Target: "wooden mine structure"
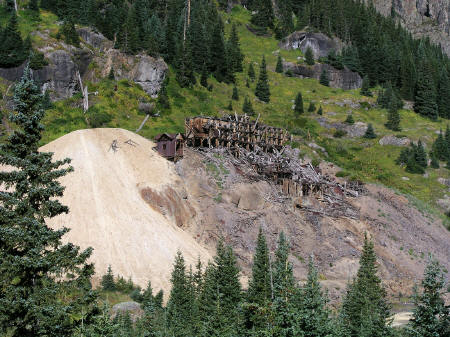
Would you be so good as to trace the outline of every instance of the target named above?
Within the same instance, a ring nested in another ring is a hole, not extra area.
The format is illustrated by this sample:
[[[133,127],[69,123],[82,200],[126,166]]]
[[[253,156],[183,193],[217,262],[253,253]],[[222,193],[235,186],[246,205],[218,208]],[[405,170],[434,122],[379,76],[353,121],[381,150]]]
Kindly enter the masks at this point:
[[[252,152],[258,148],[265,152],[271,153],[275,151],[280,151],[287,142],[291,140],[289,133],[284,129],[273,127],[258,123],[259,118],[255,121],[251,120],[249,116],[245,115],[230,115],[222,118],[206,117],[199,117],[187,118],[185,122],[185,138],[188,146],[199,147],[217,148],[221,147],[230,149],[235,155],[239,155],[239,147]]]
[[[197,147],[224,149],[241,162],[249,164],[257,173],[270,179],[280,186],[284,194],[295,198],[307,195],[315,195],[322,198],[333,195],[346,195],[357,196],[358,192],[352,191],[321,175],[311,164],[301,165],[299,161],[283,155],[286,143],[292,139],[286,130],[258,123],[259,117],[254,121],[248,116],[235,114],[220,118],[210,117],[194,117],[185,119],[185,134],[184,138],[187,146]]]

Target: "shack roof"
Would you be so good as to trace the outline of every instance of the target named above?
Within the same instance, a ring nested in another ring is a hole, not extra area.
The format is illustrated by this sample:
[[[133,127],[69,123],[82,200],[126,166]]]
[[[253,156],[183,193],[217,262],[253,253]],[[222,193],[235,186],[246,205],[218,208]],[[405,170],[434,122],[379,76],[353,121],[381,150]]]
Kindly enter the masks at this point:
[[[156,141],[172,140],[177,139],[183,139],[183,135],[179,133],[175,133],[171,134],[167,133],[162,133],[164,134],[158,134],[155,138]]]

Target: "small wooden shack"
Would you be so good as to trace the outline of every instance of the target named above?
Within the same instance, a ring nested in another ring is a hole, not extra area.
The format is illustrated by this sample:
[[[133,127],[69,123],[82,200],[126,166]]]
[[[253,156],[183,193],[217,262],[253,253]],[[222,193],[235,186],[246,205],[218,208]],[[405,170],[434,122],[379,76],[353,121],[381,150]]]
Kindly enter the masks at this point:
[[[167,159],[175,162],[182,158],[184,153],[184,137],[181,133],[173,134],[164,133],[154,137],[157,144],[156,148],[159,154]]]

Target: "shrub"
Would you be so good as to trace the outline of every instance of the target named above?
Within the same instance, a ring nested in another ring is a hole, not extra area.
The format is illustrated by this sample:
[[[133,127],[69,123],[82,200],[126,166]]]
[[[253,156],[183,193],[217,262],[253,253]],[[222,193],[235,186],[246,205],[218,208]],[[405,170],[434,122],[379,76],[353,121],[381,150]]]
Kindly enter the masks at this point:
[[[340,171],[336,173],[336,177],[346,177],[350,175],[350,173],[346,171]]]
[[[112,120],[112,116],[106,112],[102,111],[100,111],[97,109],[93,107],[88,110],[89,121],[90,126],[93,128],[98,128],[104,126]],[[90,109],[91,111],[90,113],[89,111]]]
[[[352,125],[355,123],[354,119],[352,115],[353,114],[349,114],[346,119],[345,122],[346,123]]]
[[[40,52],[33,51],[30,58],[29,65],[31,69],[36,70],[42,69],[43,67],[48,65],[48,61],[45,58],[43,53],[38,53]]]
[[[334,138],[341,138],[346,135],[347,135],[347,132],[344,130],[336,130],[333,135]]]

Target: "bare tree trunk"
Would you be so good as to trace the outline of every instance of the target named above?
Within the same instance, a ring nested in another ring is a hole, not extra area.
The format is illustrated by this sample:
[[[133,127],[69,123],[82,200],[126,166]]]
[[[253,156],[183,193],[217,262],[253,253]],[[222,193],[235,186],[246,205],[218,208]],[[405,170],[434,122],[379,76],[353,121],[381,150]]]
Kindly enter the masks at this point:
[[[136,133],[140,132],[143,127],[149,118],[150,116],[148,113],[139,127],[135,132]]]
[[[18,9],[17,0],[14,0],[15,10],[17,13]]]
[[[186,34],[188,26],[189,28],[190,22],[190,14],[191,0],[186,0],[186,12],[184,25],[183,36],[183,43],[184,43],[186,39]]]
[[[85,114],[89,107],[88,95],[88,90],[87,86],[83,87],[83,85],[81,77],[79,72],[77,69],[77,75],[81,91],[83,98],[83,111]]]

